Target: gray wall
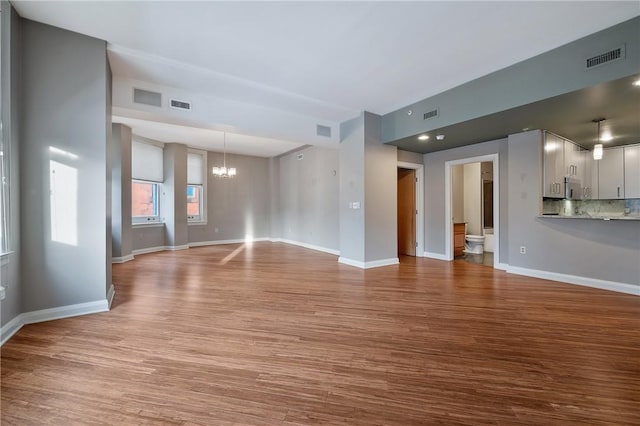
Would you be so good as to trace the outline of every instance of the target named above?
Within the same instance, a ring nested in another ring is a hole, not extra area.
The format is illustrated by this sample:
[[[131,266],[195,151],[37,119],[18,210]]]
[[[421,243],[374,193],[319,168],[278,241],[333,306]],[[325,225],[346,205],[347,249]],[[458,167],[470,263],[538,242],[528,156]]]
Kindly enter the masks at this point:
[[[279,158],[279,200],[272,199],[273,204],[279,201],[279,222],[278,227],[282,230],[281,237],[285,239],[335,250],[339,250],[339,151],[335,149],[311,147],[293,152]],[[299,153],[304,157],[300,160],[296,159]]]
[[[163,166],[164,174],[164,179],[162,187],[161,207],[161,214],[165,227],[165,245],[172,247],[184,246],[188,244],[189,240],[187,224],[187,198],[186,194],[187,182],[187,146],[183,144],[171,143],[164,144],[163,154],[164,162]]]
[[[280,158],[274,157],[269,159],[269,180],[270,202],[270,238],[282,238],[282,225],[280,209],[281,202],[280,191]]]
[[[508,226],[510,219],[508,212],[508,148],[507,139],[502,139],[428,154],[424,154],[425,178],[425,252],[445,255],[445,226],[447,218],[445,218],[445,162],[467,158],[498,153],[499,157],[499,172],[500,218],[499,241],[500,247],[499,262],[508,263],[509,255]]]
[[[508,208],[509,222],[508,232],[509,240],[509,265],[513,266],[605,280],[622,283],[640,285],[640,227],[637,221],[605,221],[599,220],[538,218],[540,210],[540,194],[542,163],[541,137],[538,130],[509,136],[508,158],[509,162],[509,204]],[[526,246],[526,255],[519,254],[519,246]]]
[[[516,107],[591,86],[600,83],[636,74],[640,68],[640,39],[638,35],[639,17],[630,20],[477,79],[385,115],[383,119],[383,142],[387,142]],[[626,60],[614,62],[585,71],[585,59],[619,46],[626,42]],[[439,108],[439,116],[428,120],[423,120],[423,113],[434,109]],[[410,116],[405,112],[410,109],[416,112]],[[483,102],[470,102],[471,99],[481,99]]]
[[[247,235],[256,238],[268,238],[270,234],[270,198],[269,159],[265,158],[239,155],[227,154],[227,166],[237,168],[237,176],[229,179],[215,177],[208,171],[207,176],[208,181],[207,192],[207,225],[190,225],[188,230],[190,243],[199,242],[244,239]],[[209,170],[214,166],[221,165],[223,161],[223,153],[208,152],[207,163]]]
[[[340,256],[349,259],[361,262],[365,262],[365,215],[364,211],[365,193],[364,181],[365,177],[365,149],[364,145],[365,131],[365,122],[364,114],[349,121],[340,124],[340,137],[341,141],[339,157],[340,170],[339,168],[340,182],[339,196],[340,234],[339,238],[340,244]],[[361,202],[361,208],[353,209],[348,207],[354,202]]]
[[[397,150],[395,146],[381,144],[381,116],[365,112],[364,140],[365,144],[365,202],[364,206],[365,216],[365,262],[380,260],[393,259],[398,257],[397,242]]]
[[[164,248],[165,244],[165,229],[164,224],[160,224],[156,225],[146,225],[133,227],[131,233],[132,237],[132,251],[154,248]]]
[[[131,174],[131,150],[132,136],[130,128],[122,124],[113,124],[111,141],[112,163],[112,241],[113,239],[112,251],[113,257],[125,257],[131,255],[133,247],[132,242],[132,214],[131,205],[132,201]]]
[[[22,187],[20,208],[23,222],[30,224],[21,228],[21,241],[23,253],[28,253],[28,260],[22,263],[23,311],[31,311],[105,299],[105,289],[110,285],[109,272],[104,259],[110,260],[111,252],[107,253],[107,231],[103,225],[107,222],[108,198],[108,136],[104,118],[108,115],[107,107],[108,68],[105,42],[85,36],[23,19],[22,108],[20,150],[20,182]],[[53,159],[73,168],[77,174],[77,241],[75,245],[51,241],[50,164]],[[73,155],[61,155],[50,151],[50,146],[63,150]]]
[[[20,29],[21,21],[12,7],[6,1],[2,1],[2,34],[0,38],[2,45],[1,75],[2,93],[2,110],[3,136],[5,143],[10,143],[10,185],[9,189],[10,245],[9,249],[13,252],[8,256],[8,263],[0,266],[0,284],[6,288],[6,297],[0,304],[0,326],[3,326],[22,312],[22,289],[20,273],[20,218],[19,201],[20,197],[19,166],[19,148],[18,144],[20,133],[19,128],[21,57]]]

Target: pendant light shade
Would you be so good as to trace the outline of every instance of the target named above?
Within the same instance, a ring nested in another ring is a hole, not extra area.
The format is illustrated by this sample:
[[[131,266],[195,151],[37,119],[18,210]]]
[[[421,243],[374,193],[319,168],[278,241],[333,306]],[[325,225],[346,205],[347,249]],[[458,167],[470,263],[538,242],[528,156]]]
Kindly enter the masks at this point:
[[[598,143],[594,145],[593,150],[593,159],[596,160],[601,160],[603,156],[603,145],[600,141],[601,137],[600,126],[601,128],[601,122],[605,120],[605,118],[600,118],[592,120],[592,121],[596,123],[597,123],[597,141]]]
[[[236,168],[231,167],[227,169],[226,162],[226,131],[223,134],[224,141],[223,162],[223,167],[213,167],[212,172],[214,176],[225,178],[228,178],[236,176]]]

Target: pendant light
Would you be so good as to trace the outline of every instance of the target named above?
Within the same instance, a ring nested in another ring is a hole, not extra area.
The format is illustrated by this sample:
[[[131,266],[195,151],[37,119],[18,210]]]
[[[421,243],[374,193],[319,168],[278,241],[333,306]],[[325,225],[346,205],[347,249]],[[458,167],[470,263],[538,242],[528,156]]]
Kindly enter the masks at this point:
[[[600,133],[601,122],[605,120],[604,118],[601,118],[597,119],[591,120],[596,123],[597,123],[597,141],[598,143],[594,145],[593,152],[593,159],[596,160],[601,160],[603,155],[603,145],[604,144],[600,143],[601,131]]]
[[[218,177],[227,178],[234,177],[236,174],[236,168],[226,168],[226,132],[223,132],[224,143],[223,158],[223,167],[213,167],[212,170],[213,175]]]

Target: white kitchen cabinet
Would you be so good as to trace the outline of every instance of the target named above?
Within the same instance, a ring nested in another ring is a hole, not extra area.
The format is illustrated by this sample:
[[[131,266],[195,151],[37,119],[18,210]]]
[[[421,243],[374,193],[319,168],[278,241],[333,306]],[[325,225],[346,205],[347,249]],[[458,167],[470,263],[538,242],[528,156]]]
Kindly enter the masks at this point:
[[[565,176],[576,179],[580,179],[584,171],[582,167],[582,162],[583,158],[580,154],[581,148],[577,145],[568,140],[564,140],[564,170]]]
[[[633,145],[623,147],[624,159],[624,198],[629,199],[640,198],[640,145]]]
[[[543,197],[550,198],[564,198],[564,178],[565,174],[564,153],[564,146],[565,140],[556,135],[548,132],[544,132],[543,185]]]
[[[617,147],[604,150],[602,159],[598,161],[598,184],[599,182],[598,195],[598,199],[622,199],[625,197],[624,172],[624,156],[623,147]]]
[[[581,182],[582,190],[581,199],[598,199],[597,180],[597,162],[593,160],[593,155],[591,151],[583,150],[579,152],[580,160],[579,167],[580,172],[578,176]]]

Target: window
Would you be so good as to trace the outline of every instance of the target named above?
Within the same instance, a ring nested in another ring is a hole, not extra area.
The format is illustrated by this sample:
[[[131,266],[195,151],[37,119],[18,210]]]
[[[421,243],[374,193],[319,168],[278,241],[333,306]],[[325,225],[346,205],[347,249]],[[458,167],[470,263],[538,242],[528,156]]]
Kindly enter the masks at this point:
[[[132,224],[160,222],[160,205],[159,198],[161,187],[163,180],[163,147],[134,140],[132,144]]]
[[[206,167],[206,153],[201,151],[189,150],[187,157],[187,217],[189,222],[205,222],[205,179],[204,179]]]

